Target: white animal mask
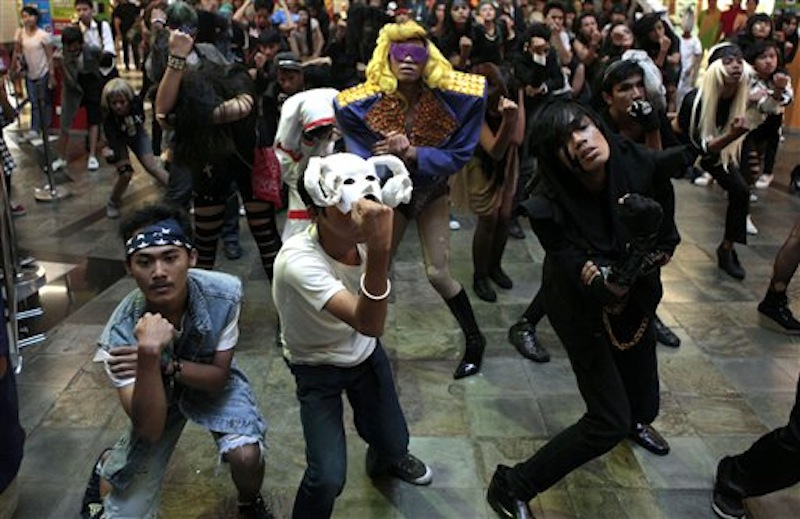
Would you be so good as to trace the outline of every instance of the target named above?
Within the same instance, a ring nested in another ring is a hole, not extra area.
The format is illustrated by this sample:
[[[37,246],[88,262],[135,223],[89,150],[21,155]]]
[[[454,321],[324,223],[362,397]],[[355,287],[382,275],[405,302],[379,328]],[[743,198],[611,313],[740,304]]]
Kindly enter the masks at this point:
[[[351,211],[353,203],[362,198],[367,198],[393,208],[402,203],[408,203],[411,197],[412,185],[409,174],[402,160],[392,155],[381,155],[365,160],[356,155],[348,153],[339,153],[324,157],[312,157],[305,172],[304,186],[316,205],[323,207],[335,206],[345,214]],[[392,175],[381,188],[380,178],[376,170],[376,166],[386,166]]]

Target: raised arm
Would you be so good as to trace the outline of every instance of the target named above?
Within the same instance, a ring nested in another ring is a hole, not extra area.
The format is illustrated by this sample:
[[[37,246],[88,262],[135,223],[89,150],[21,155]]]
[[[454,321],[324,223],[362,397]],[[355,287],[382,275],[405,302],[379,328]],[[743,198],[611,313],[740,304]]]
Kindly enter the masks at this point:
[[[366,266],[360,295],[344,290],[339,291],[325,304],[325,309],[364,335],[378,337],[383,334],[388,304],[388,297],[391,287],[388,277],[388,273],[391,255],[391,246],[393,210],[386,206],[363,198],[354,204],[351,213],[351,218],[361,230],[366,240],[367,250]]]

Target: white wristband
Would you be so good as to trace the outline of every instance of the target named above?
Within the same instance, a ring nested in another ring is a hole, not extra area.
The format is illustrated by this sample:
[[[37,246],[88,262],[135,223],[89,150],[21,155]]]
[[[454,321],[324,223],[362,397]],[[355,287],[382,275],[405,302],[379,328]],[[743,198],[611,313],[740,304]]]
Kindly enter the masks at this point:
[[[368,298],[374,301],[380,301],[386,299],[389,295],[391,291],[391,282],[388,278],[386,281],[387,285],[386,291],[382,295],[378,296],[372,294],[366,289],[365,284],[365,274],[362,274],[360,280],[360,286],[362,294]]]

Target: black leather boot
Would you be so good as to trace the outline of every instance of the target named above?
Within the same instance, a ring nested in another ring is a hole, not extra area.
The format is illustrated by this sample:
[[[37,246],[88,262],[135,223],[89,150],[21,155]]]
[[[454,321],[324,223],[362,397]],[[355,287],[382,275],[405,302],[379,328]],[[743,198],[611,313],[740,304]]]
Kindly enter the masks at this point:
[[[475,276],[473,283],[473,289],[476,295],[482,300],[489,302],[496,302],[497,298],[497,294],[490,284],[488,277],[479,277]]]
[[[514,496],[509,487],[505,475],[511,469],[503,465],[498,465],[490,483],[487,493],[487,502],[500,518],[517,519],[533,519],[532,513],[526,501],[520,500]]]
[[[737,253],[733,248],[729,249],[726,249],[721,246],[717,249],[718,267],[732,277],[738,280],[743,280],[745,277],[745,271],[739,261]]]
[[[468,297],[463,287],[460,292],[451,298],[445,300],[449,308],[459,324],[465,336],[466,342],[466,349],[463,357],[454,373],[454,378],[458,379],[473,375],[479,372],[481,365],[486,342],[478,326]]]

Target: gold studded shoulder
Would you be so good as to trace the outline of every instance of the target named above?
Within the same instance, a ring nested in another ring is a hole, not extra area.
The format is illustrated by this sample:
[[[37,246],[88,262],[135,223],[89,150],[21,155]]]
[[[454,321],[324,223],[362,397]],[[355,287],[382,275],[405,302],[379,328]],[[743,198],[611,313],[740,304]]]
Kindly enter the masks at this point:
[[[366,82],[344,90],[337,95],[336,100],[341,109],[351,103],[363,100],[375,95],[380,91],[378,87],[373,85],[368,85]]]
[[[480,75],[460,72],[456,71],[452,71],[446,76],[441,84],[442,89],[471,96],[479,97],[483,97],[486,89],[486,82],[484,77]]]

